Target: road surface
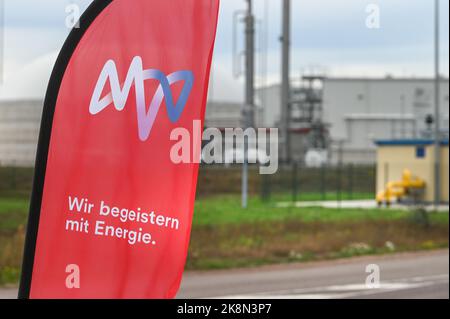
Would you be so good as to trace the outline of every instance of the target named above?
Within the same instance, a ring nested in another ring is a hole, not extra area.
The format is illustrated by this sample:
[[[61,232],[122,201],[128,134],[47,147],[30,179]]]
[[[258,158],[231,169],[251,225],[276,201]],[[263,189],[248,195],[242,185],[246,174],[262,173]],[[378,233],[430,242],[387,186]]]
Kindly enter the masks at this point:
[[[330,261],[270,266],[248,269],[199,272],[185,272],[178,298],[290,298],[300,299],[388,298],[449,298],[449,250],[439,250],[439,251],[372,256]],[[368,275],[365,271],[368,264],[375,264],[379,266],[380,272],[380,288],[367,288],[365,282]],[[0,298],[15,298],[17,294],[16,288],[0,289]]]
[[[291,298],[308,299],[315,298],[319,299],[342,298],[449,298],[449,250],[444,250],[438,251],[364,257],[331,261],[262,267],[254,269],[225,271],[201,272],[191,272],[185,274],[178,298]],[[369,274],[365,272],[368,264],[378,264],[380,271],[380,288],[366,288],[366,278]]]

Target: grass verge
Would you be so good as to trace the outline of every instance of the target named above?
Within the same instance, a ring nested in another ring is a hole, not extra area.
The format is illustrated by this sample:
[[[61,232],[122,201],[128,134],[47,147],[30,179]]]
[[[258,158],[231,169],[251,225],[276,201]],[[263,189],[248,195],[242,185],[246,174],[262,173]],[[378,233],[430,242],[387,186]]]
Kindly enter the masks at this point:
[[[201,199],[196,200],[192,233],[186,269],[212,269],[253,266],[274,263],[295,262],[348,257],[360,255],[442,248],[448,247],[449,226],[448,213],[430,213],[425,216],[402,210],[382,209],[361,210],[357,209],[302,208],[292,207],[283,208],[275,207],[273,203],[265,203],[257,198],[250,198],[249,209],[242,209],[240,205],[240,197],[233,195]],[[19,276],[28,204],[27,200],[19,198],[0,199],[0,285],[16,284]]]

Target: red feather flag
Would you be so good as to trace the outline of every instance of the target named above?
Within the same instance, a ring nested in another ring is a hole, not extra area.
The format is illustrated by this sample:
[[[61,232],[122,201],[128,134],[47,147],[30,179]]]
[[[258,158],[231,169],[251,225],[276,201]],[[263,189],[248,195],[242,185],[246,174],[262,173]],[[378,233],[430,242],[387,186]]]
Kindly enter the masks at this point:
[[[219,0],[111,0],[94,2],[80,19],[80,27],[72,31],[64,46],[53,71],[45,101],[39,143],[19,298],[173,298],[178,291],[186,259],[191,227],[199,161],[176,163],[171,160],[171,131],[182,127],[192,135],[192,144],[199,145],[202,136],[193,130],[203,124],[210,68],[216,31]]]

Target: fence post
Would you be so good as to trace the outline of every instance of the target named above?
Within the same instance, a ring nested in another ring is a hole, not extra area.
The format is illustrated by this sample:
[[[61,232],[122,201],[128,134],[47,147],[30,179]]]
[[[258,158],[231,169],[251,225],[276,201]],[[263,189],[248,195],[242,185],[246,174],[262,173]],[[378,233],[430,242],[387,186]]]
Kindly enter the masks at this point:
[[[353,183],[354,173],[353,164],[349,164],[348,169],[348,180],[349,186],[348,184],[349,190],[349,199],[352,200],[353,198]]]
[[[298,187],[297,183],[298,175],[297,177],[298,171],[298,163],[296,162],[294,162],[292,168],[293,169],[292,176],[292,199],[294,204],[294,206],[297,201],[297,197]]]
[[[389,179],[389,164],[390,163],[386,162],[384,164],[384,181],[383,188],[385,188],[388,183]]]
[[[321,184],[321,192],[322,200],[325,201],[326,199],[326,185],[325,181],[326,177],[326,164],[324,163],[322,163],[320,172],[321,178],[320,176]]]
[[[377,184],[378,174],[377,176],[378,167],[376,163],[372,168],[372,172],[373,176],[372,175],[373,182],[371,188],[372,193],[376,195],[377,191]]]
[[[261,198],[261,200],[264,202],[268,202],[270,199],[270,175],[268,174],[264,174],[260,177],[262,177]]]
[[[11,191],[14,192],[16,191],[17,186],[17,182],[16,180],[17,178],[16,163],[13,163],[10,168],[11,170]]]
[[[341,207],[342,195],[342,163],[341,161],[338,165],[338,183],[337,198],[339,206],[339,208]]]

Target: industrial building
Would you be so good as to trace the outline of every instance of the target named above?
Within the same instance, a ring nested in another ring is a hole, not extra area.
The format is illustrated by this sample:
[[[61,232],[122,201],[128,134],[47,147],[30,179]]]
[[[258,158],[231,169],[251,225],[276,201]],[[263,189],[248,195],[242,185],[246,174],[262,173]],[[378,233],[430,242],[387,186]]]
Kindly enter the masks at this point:
[[[291,122],[290,127],[292,160],[303,161],[308,151],[312,150],[326,154],[329,163],[376,164],[376,140],[382,140],[431,138],[431,123],[427,123],[433,113],[434,103],[434,79],[398,78],[318,78],[314,85],[307,81],[300,86],[293,83],[291,95]],[[42,98],[29,97],[10,99],[0,99],[0,165],[32,165],[34,161],[41,112],[43,103]],[[255,123],[256,127],[281,127],[280,85],[273,85],[256,90]],[[235,102],[208,101],[205,123],[206,127],[242,127],[242,104]],[[441,79],[441,125],[443,138],[448,138],[449,118],[449,79]],[[283,138],[279,147],[283,148]]]
[[[434,113],[434,79],[420,78],[330,78],[324,77],[319,85],[314,90],[321,99],[317,104],[315,117],[313,121],[318,121],[329,130],[328,161],[334,164],[338,162],[357,164],[374,164],[376,160],[376,140],[385,139],[431,138],[431,129],[432,123],[426,123]],[[281,120],[280,93],[280,85],[275,85],[265,88],[259,88],[257,92],[263,111],[263,125],[267,127],[278,126]],[[448,79],[441,79],[440,84],[441,127],[443,136],[448,138],[449,120],[449,84]],[[302,89],[292,85],[292,96]],[[299,132],[295,122],[291,127],[291,133]],[[296,118],[295,108],[291,108],[291,118]],[[309,147],[309,143],[304,143],[303,147]],[[296,99],[292,98],[294,104]]]
[[[427,116],[434,116],[434,79],[397,79],[393,78],[373,79],[357,79],[329,78],[324,81],[324,121],[330,122],[330,134],[334,140],[343,142],[342,147],[343,162],[366,163],[372,163],[376,161],[374,140],[386,139],[432,138],[432,125],[426,123]],[[448,79],[442,79],[440,86],[440,102],[442,134],[448,138],[449,120],[449,84]],[[339,144],[333,144],[331,153],[336,155],[339,151]]]

